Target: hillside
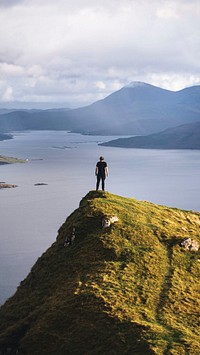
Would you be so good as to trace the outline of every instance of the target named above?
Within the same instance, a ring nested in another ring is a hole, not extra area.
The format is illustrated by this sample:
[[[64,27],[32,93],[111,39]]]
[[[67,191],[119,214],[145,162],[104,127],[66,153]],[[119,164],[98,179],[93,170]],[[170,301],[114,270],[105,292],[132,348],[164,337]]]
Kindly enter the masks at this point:
[[[161,131],[167,128],[200,120],[200,85],[175,92],[167,90],[148,84],[140,82],[134,82],[110,95],[104,99],[96,102],[89,106],[74,110],[68,111],[68,118],[71,118],[76,124],[74,131],[82,133],[110,135],[125,135],[129,134],[138,135],[145,135]]]
[[[126,138],[122,138],[103,143],[98,145],[117,147],[132,148],[160,149],[200,149],[200,121],[195,123],[187,124],[165,130],[161,132],[145,136],[139,136]]]
[[[0,114],[0,132],[7,132],[29,130],[69,130],[74,127],[71,121],[67,117],[66,115],[69,109],[49,109],[47,110],[15,110],[11,112]]]
[[[161,131],[170,127],[174,127],[183,124],[200,121],[200,86],[195,86],[181,90],[176,92],[163,89],[146,83],[138,82],[133,82],[103,99],[96,102],[88,106],[70,110],[66,109],[44,110],[35,112],[23,110],[0,115],[0,131],[4,132],[18,130],[71,130],[71,131],[85,134],[112,135],[125,135],[129,134],[136,135],[146,135]]]
[[[0,133],[0,141],[7,140],[7,139],[11,139],[13,137],[9,134]]]
[[[71,214],[60,229],[56,241],[38,260],[27,277],[20,285],[15,295],[6,302],[0,311],[0,354],[55,355],[138,354],[174,354],[200,354],[200,348],[198,323],[199,319],[198,276],[200,266],[198,252],[183,249],[179,244],[186,236],[200,242],[199,228],[200,222],[200,214],[156,205],[148,202],[125,198],[107,193],[93,191],[83,198],[78,209]],[[110,217],[115,216],[120,219],[106,228],[102,228],[102,216]],[[64,248],[64,243],[75,235],[74,243]]]

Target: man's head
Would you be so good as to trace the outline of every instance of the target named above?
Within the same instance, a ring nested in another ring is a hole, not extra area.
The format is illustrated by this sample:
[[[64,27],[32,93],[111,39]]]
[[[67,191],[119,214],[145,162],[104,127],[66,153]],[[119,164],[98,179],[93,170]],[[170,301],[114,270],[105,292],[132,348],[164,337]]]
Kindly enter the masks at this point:
[[[102,156],[101,155],[99,159],[101,160],[99,161],[104,161],[104,157]]]

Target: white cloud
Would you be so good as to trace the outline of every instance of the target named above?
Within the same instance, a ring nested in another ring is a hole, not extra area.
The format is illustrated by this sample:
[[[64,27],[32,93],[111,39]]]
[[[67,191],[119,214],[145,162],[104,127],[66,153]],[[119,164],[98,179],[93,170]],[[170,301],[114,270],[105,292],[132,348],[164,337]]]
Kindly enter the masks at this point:
[[[20,66],[12,64],[7,63],[3,62],[5,63],[0,63],[0,77],[18,77],[24,74],[24,69]]]
[[[102,81],[98,81],[95,83],[97,88],[100,89],[104,90],[106,87],[105,83]]]
[[[12,87],[8,86],[10,87],[7,87],[2,96],[1,99],[3,102],[8,102],[13,100],[13,91]]]
[[[104,0],[100,1],[94,0],[46,0],[42,1],[36,0],[13,1],[9,2],[1,1],[0,24],[0,79],[4,81],[5,87],[13,87],[13,99],[41,99],[60,101],[66,100],[77,106],[91,102],[103,97],[134,80],[140,80],[171,89],[179,88],[197,83],[200,75],[200,65],[199,61],[200,53],[200,26],[199,22],[200,4],[199,0],[153,0],[149,2],[142,0]]]

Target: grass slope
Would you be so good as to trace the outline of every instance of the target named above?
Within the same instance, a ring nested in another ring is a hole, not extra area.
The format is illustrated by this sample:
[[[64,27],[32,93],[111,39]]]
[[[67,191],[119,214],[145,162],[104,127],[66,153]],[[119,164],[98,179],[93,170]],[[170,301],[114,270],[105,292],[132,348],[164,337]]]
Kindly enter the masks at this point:
[[[0,310],[0,354],[53,354],[57,355],[68,354],[121,354],[186,354],[195,355],[200,354],[198,320],[199,305],[198,292],[198,275],[200,266],[197,253],[183,251],[179,245],[181,239],[189,236],[199,241],[200,214],[156,205],[148,202],[125,198],[105,192],[91,192],[80,202],[80,207],[71,214],[60,229],[55,243],[40,257],[28,276],[21,284],[13,297],[8,300]],[[120,221],[103,230],[101,226],[102,215],[110,216],[117,215]],[[70,235],[75,225],[76,237],[74,244],[66,248],[63,245],[66,237]]]

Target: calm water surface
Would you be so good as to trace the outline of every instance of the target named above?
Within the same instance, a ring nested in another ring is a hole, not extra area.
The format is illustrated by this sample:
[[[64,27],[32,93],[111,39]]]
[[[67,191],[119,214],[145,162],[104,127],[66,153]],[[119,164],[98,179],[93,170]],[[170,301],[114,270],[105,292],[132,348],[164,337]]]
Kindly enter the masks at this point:
[[[30,132],[16,133],[13,140],[0,142],[0,154],[22,158],[29,159],[27,164],[0,165],[0,181],[19,185],[14,189],[0,190],[0,303],[13,294],[20,282],[27,274],[36,260],[54,241],[57,235],[57,231],[67,217],[79,204],[80,200],[90,190],[95,189],[95,182],[94,169],[99,156],[104,155],[109,167],[110,175],[106,182],[106,189],[113,193],[142,200],[148,200],[155,203],[189,210],[200,211],[200,188],[199,184],[200,170],[200,151],[190,150],[165,150],[127,149],[98,146],[97,142],[108,141],[114,137],[85,136],[64,132]],[[35,186],[34,183],[46,183],[46,186]]]

